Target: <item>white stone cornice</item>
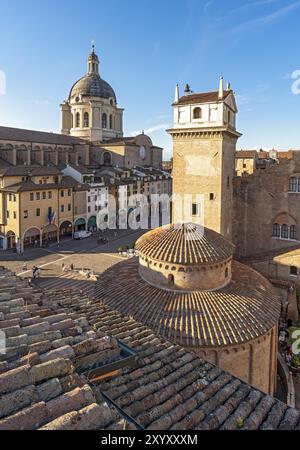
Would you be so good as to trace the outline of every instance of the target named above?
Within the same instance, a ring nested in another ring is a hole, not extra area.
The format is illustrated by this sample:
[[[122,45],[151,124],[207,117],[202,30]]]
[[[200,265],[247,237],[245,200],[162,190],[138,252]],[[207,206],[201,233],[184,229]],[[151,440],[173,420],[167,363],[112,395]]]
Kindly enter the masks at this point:
[[[223,128],[209,129],[196,129],[190,128],[191,129],[174,128],[165,130],[171,135],[173,139],[183,139],[187,138],[204,139],[220,139],[224,137],[224,135],[228,135],[233,138],[238,139],[242,134],[231,128],[221,127]]]

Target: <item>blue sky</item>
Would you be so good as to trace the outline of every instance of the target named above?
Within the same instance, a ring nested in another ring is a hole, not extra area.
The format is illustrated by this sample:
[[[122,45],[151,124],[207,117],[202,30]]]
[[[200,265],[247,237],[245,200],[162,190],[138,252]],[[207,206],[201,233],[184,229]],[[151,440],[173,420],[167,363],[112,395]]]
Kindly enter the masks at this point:
[[[69,0],[57,1],[11,0],[1,4],[0,25],[0,93],[1,89],[1,74],[6,76],[6,95],[0,95],[0,125],[54,131],[60,131],[60,118],[59,103],[66,98],[73,83],[86,72],[86,59],[93,39],[101,62],[101,76],[111,84],[116,91],[119,105],[125,108],[125,131],[127,135],[145,130],[156,144],[166,147],[165,160],[171,155],[171,142],[165,130],[172,122],[172,104],[175,84],[179,81],[182,92],[187,81],[195,92],[217,90],[219,75],[223,74],[226,82],[230,81],[236,93],[239,109],[238,128],[243,134],[238,146],[244,148],[300,148],[300,96],[292,92],[292,73],[300,69],[300,0],[93,0],[85,1]]]

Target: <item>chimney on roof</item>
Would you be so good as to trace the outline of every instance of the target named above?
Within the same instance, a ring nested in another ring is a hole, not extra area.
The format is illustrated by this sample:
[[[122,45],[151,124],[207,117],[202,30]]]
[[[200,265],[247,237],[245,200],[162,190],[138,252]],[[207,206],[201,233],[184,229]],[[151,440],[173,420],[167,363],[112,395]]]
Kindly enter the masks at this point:
[[[220,78],[219,88],[219,92],[218,97],[220,100],[223,99],[224,95],[223,77],[222,75]]]
[[[175,100],[174,100],[176,104],[179,100],[179,86],[177,82],[175,89]]]
[[[191,94],[191,90],[189,84],[186,84],[185,91],[184,89],[185,95],[187,95]]]

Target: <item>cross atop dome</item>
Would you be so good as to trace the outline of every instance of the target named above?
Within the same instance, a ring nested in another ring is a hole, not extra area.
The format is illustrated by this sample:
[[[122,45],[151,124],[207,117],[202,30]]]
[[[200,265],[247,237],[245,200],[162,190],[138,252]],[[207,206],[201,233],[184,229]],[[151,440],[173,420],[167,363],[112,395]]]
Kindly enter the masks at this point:
[[[95,52],[95,41],[92,41],[92,51],[88,58],[88,74],[91,75],[91,74],[95,75],[99,75],[99,59],[96,53]]]

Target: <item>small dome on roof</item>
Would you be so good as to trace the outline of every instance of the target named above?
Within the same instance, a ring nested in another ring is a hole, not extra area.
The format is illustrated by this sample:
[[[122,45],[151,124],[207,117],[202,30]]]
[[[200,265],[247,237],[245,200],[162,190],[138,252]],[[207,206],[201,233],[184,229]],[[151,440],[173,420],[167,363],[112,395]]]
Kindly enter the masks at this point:
[[[233,244],[217,232],[194,223],[186,223],[184,224],[174,224],[161,227],[151,231],[142,236],[136,243],[136,248],[140,254],[146,257],[157,261],[183,265],[206,264],[210,264],[226,260],[232,257],[235,248]]]

